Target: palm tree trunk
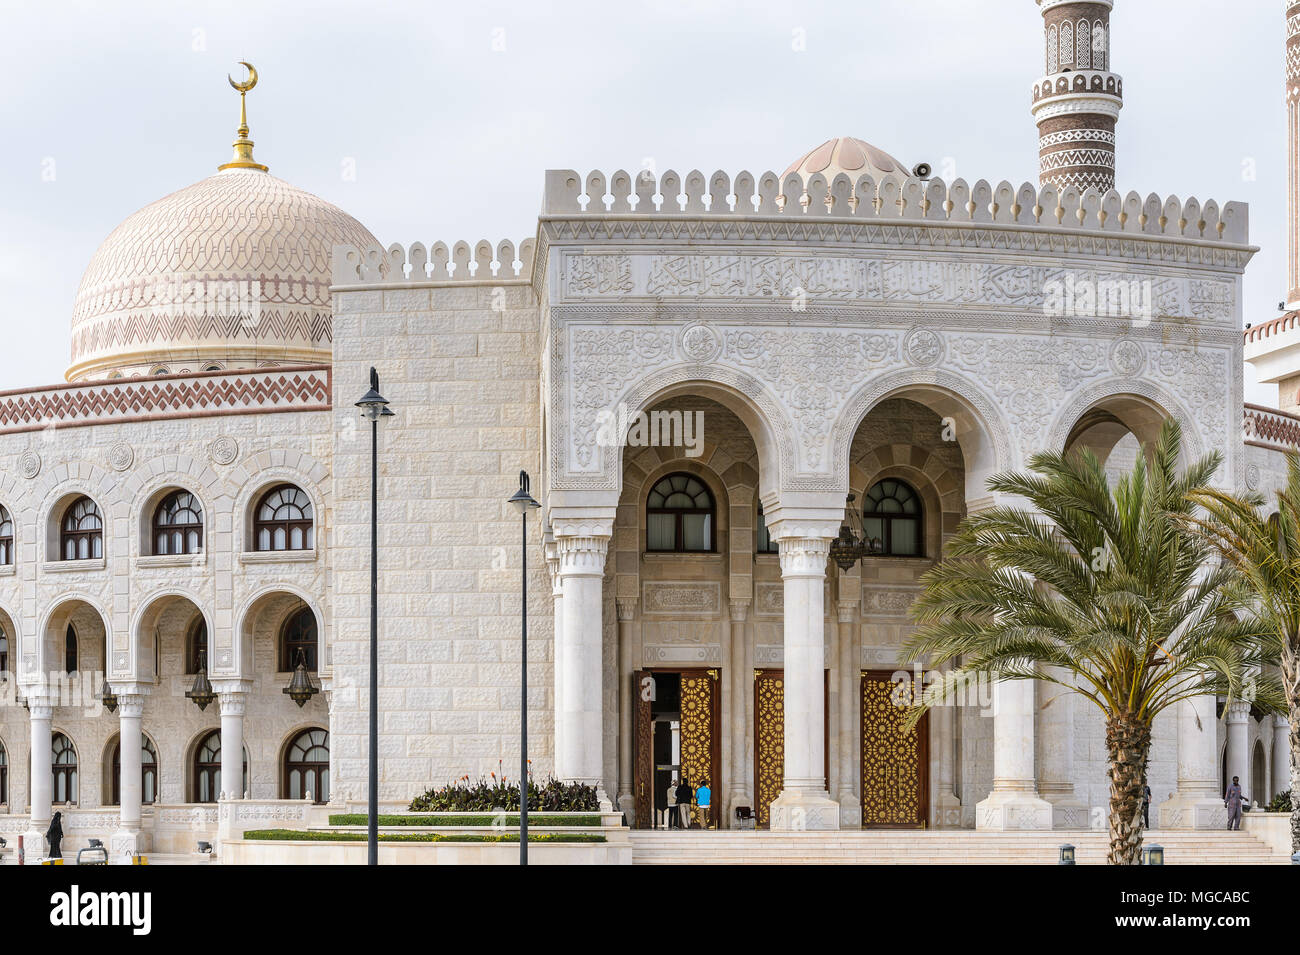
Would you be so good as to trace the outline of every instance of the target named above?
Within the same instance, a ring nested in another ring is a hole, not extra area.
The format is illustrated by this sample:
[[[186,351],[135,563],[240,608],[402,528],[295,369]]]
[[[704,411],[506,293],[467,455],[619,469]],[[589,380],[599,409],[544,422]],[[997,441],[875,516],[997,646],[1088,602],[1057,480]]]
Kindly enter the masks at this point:
[[[1300,698],[1294,694],[1290,700],[1289,721],[1289,743],[1291,762],[1290,780],[1291,784],[1291,839],[1293,853],[1300,853]]]
[[[1109,821],[1110,846],[1107,863],[1111,865],[1137,865],[1140,861],[1143,834],[1141,826],[1142,797],[1151,738],[1150,724],[1125,715],[1108,718],[1106,736],[1110,780]]]

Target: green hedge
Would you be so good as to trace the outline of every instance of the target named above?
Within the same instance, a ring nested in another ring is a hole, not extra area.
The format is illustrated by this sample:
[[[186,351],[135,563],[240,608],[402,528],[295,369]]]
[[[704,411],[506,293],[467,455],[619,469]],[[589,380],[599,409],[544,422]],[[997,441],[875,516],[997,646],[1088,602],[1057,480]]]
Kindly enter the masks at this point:
[[[381,814],[378,818],[378,825],[382,827],[409,826],[449,827],[456,826],[485,826],[504,825],[517,827],[519,823],[519,813],[505,814],[504,821],[491,814],[459,815],[425,814]],[[547,826],[600,827],[602,817],[595,815],[559,816],[529,812],[528,817],[529,826]],[[368,815],[359,813],[329,815],[330,826],[364,826],[368,824]]]
[[[365,842],[367,837],[364,833],[315,830],[311,831],[283,829],[246,830],[243,835],[246,840],[273,841]],[[519,833],[479,834],[473,833],[459,834],[424,833],[379,833],[378,840],[384,842],[518,843]],[[605,836],[585,833],[548,833],[534,835],[530,834],[529,843],[602,843],[606,842]]]
[[[444,786],[429,790],[411,801],[408,807],[412,812],[455,812],[460,811],[493,813],[499,809],[518,812],[520,805],[518,783],[507,778],[503,771],[472,783],[467,775]],[[596,787],[585,784],[565,782],[550,778],[540,784],[530,777],[528,788],[528,805],[531,812],[598,812],[600,808]]]

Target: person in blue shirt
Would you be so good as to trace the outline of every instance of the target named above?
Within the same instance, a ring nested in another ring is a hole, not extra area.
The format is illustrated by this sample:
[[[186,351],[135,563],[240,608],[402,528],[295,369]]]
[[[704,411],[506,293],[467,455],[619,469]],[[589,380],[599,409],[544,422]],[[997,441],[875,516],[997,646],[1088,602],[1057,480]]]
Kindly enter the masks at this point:
[[[695,792],[696,800],[699,811],[701,827],[706,829],[711,827],[711,791],[708,778],[703,778]]]

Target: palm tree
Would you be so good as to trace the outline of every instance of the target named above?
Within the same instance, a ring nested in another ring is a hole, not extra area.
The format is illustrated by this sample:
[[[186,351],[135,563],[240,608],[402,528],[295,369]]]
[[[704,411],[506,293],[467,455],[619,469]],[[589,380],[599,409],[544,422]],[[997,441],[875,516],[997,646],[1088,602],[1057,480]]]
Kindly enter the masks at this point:
[[[1251,608],[1266,635],[1265,654],[1278,665],[1289,723],[1292,851],[1300,853],[1300,457],[1289,454],[1287,484],[1275,493],[1276,513],[1264,517],[1259,497],[1242,498],[1208,488],[1195,491],[1192,498],[1206,511],[1206,516],[1191,521],[1225,562],[1237,568],[1256,596]]]
[[[933,667],[954,663],[946,676],[929,687],[913,713],[914,721],[979,673],[996,680],[1039,679],[1061,686],[1094,703],[1105,717],[1109,777],[1109,864],[1138,864],[1143,837],[1139,822],[1154,718],[1184,699],[1211,694],[1239,697],[1260,659],[1257,627],[1236,617],[1249,597],[1234,567],[1213,560],[1211,545],[1181,522],[1194,511],[1189,494],[1206,486],[1222,461],[1217,453],[1194,463],[1179,477],[1180,429],[1171,420],[1112,490],[1103,467],[1092,452],[1035,454],[1027,472],[996,475],[989,483],[991,491],[1025,498],[1034,510],[1002,506],[968,517],[949,544],[949,557],[923,577],[925,589],[911,610],[919,625],[905,646],[908,662],[928,659]],[[1261,683],[1256,698],[1271,692]]]

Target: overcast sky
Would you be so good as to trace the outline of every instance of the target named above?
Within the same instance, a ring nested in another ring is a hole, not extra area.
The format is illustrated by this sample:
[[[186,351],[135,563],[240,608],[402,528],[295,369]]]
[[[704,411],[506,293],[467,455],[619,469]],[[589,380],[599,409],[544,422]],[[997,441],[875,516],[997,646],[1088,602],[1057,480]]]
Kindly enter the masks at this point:
[[[239,104],[225,77],[247,58],[262,76],[248,103],[256,155],[274,174],[344,207],[385,243],[532,236],[546,168],[635,169],[650,159],[658,170],[777,170],[833,135],[856,135],[911,164],[924,160],[968,179],[1037,181],[1036,131],[1029,112],[1031,83],[1042,70],[1042,21],[1033,0],[660,0],[524,0],[211,3],[160,2],[100,3],[2,0],[5,142],[0,157],[0,279],[5,290],[0,347],[0,390],[60,382],[67,365],[70,309],[85,265],[100,242],[131,211],[212,173],[229,155]],[[1284,293],[1286,191],[1282,3],[1272,0],[1118,0],[1112,18],[1114,67],[1126,80],[1118,155],[1120,189],[1250,202],[1252,243],[1263,247],[1245,274],[1247,322],[1271,319]],[[1247,367],[1247,399],[1273,401],[1276,389],[1257,387]]]

